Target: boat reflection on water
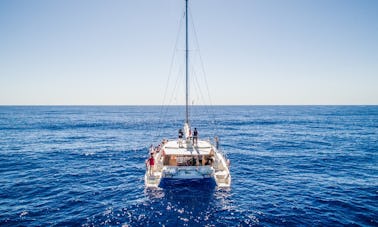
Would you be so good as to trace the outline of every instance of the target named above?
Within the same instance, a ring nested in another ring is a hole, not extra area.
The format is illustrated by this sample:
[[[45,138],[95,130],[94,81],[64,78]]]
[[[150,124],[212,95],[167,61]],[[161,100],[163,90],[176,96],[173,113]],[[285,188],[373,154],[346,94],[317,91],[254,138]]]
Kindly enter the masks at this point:
[[[231,220],[226,221],[218,215],[237,211],[233,207],[231,199],[231,191],[229,188],[221,189],[217,188],[215,182],[205,182],[197,180],[184,181],[180,180],[173,180],[164,183],[164,187],[156,188],[145,188],[145,194],[148,199],[144,201],[143,206],[146,210],[147,220],[144,220],[149,224],[153,224],[169,226],[200,226],[209,224],[212,225],[224,225]],[[232,220],[229,224],[235,224]],[[181,187],[176,187],[178,183]]]
[[[178,204],[182,203],[190,206],[190,201],[195,201],[197,204],[200,200],[202,205],[209,204],[210,200],[214,199],[214,194],[216,191],[216,185],[213,179],[191,180],[177,180],[171,179],[162,181],[162,187],[158,188],[146,188],[145,192],[148,199],[152,202],[158,202],[174,204]],[[197,205],[196,203],[192,205]]]

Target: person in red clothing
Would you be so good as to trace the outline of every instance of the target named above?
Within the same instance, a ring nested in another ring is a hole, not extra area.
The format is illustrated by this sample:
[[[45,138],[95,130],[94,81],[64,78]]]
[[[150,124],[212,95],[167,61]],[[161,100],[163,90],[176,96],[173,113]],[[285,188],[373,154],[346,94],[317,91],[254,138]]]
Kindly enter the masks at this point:
[[[154,160],[155,162],[153,155],[153,153],[151,153],[151,155],[149,159],[148,158],[149,170],[149,174],[152,175],[152,173],[154,165]]]

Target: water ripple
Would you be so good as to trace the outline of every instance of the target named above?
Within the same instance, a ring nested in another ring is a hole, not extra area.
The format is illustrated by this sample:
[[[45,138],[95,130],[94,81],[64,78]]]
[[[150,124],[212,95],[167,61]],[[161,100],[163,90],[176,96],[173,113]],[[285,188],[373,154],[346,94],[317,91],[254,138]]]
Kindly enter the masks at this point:
[[[156,137],[156,131],[162,130],[166,137],[175,137],[181,122],[179,107],[170,107],[169,118],[173,120],[163,124],[159,118],[159,107],[0,107],[0,226],[7,226],[182,226],[288,226],[309,225],[326,226],[345,225],[378,226],[377,216],[378,186],[378,106],[252,106],[215,107],[216,116],[207,116],[202,106],[194,108],[192,123],[200,129],[200,137],[212,139],[214,129],[221,138],[221,148],[231,161],[232,187],[226,190],[221,190],[210,184],[205,184],[173,182],[160,189],[153,190],[145,189],[143,177],[148,146],[154,141],[158,141],[163,137]]]

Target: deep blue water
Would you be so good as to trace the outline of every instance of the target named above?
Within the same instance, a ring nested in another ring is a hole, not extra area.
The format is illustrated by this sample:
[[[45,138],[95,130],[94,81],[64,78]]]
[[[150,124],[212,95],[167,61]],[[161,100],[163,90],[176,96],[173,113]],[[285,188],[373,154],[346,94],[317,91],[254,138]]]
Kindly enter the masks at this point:
[[[145,190],[144,185],[145,159],[149,145],[163,138],[175,138],[178,128],[182,126],[183,107],[148,107],[126,106],[104,107],[4,107],[0,108],[0,226],[98,226],[102,225],[157,226],[278,226],[307,225],[328,226],[347,225],[378,226],[378,106],[236,106],[207,108],[195,107],[192,111],[192,126],[197,127],[201,138],[214,137],[214,132],[220,137],[221,147],[231,161],[232,188],[220,190],[212,185],[193,183],[166,186],[156,190]]]

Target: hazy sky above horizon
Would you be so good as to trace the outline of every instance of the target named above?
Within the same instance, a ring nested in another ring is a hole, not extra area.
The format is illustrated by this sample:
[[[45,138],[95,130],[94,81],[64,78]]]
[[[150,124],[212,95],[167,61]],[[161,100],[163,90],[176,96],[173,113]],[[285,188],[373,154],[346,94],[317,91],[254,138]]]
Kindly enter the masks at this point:
[[[110,1],[88,0],[67,0],[63,1],[37,0],[1,0],[0,5],[0,105],[159,105],[163,102],[170,104],[184,104],[182,70],[183,61],[173,61],[178,64],[177,77],[175,71],[170,74],[172,54],[183,57],[184,42],[180,34],[178,48],[174,51],[176,39],[185,4],[184,0],[114,0]],[[203,59],[207,85],[211,95],[212,104],[223,105],[290,104],[378,104],[378,1],[374,0],[227,0],[190,0],[190,8],[201,52],[193,43],[191,50],[191,71],[197,74],[201,72],[199,56]],[[173,81],[174,90],[167,90],[183,95],[175,98],[164,97],[167,81]],[[203,83],[196,81],[191,85],[194,103],[199,103],[197,85]],[[191,39],[194,31],[191,27],[190,32]]]

